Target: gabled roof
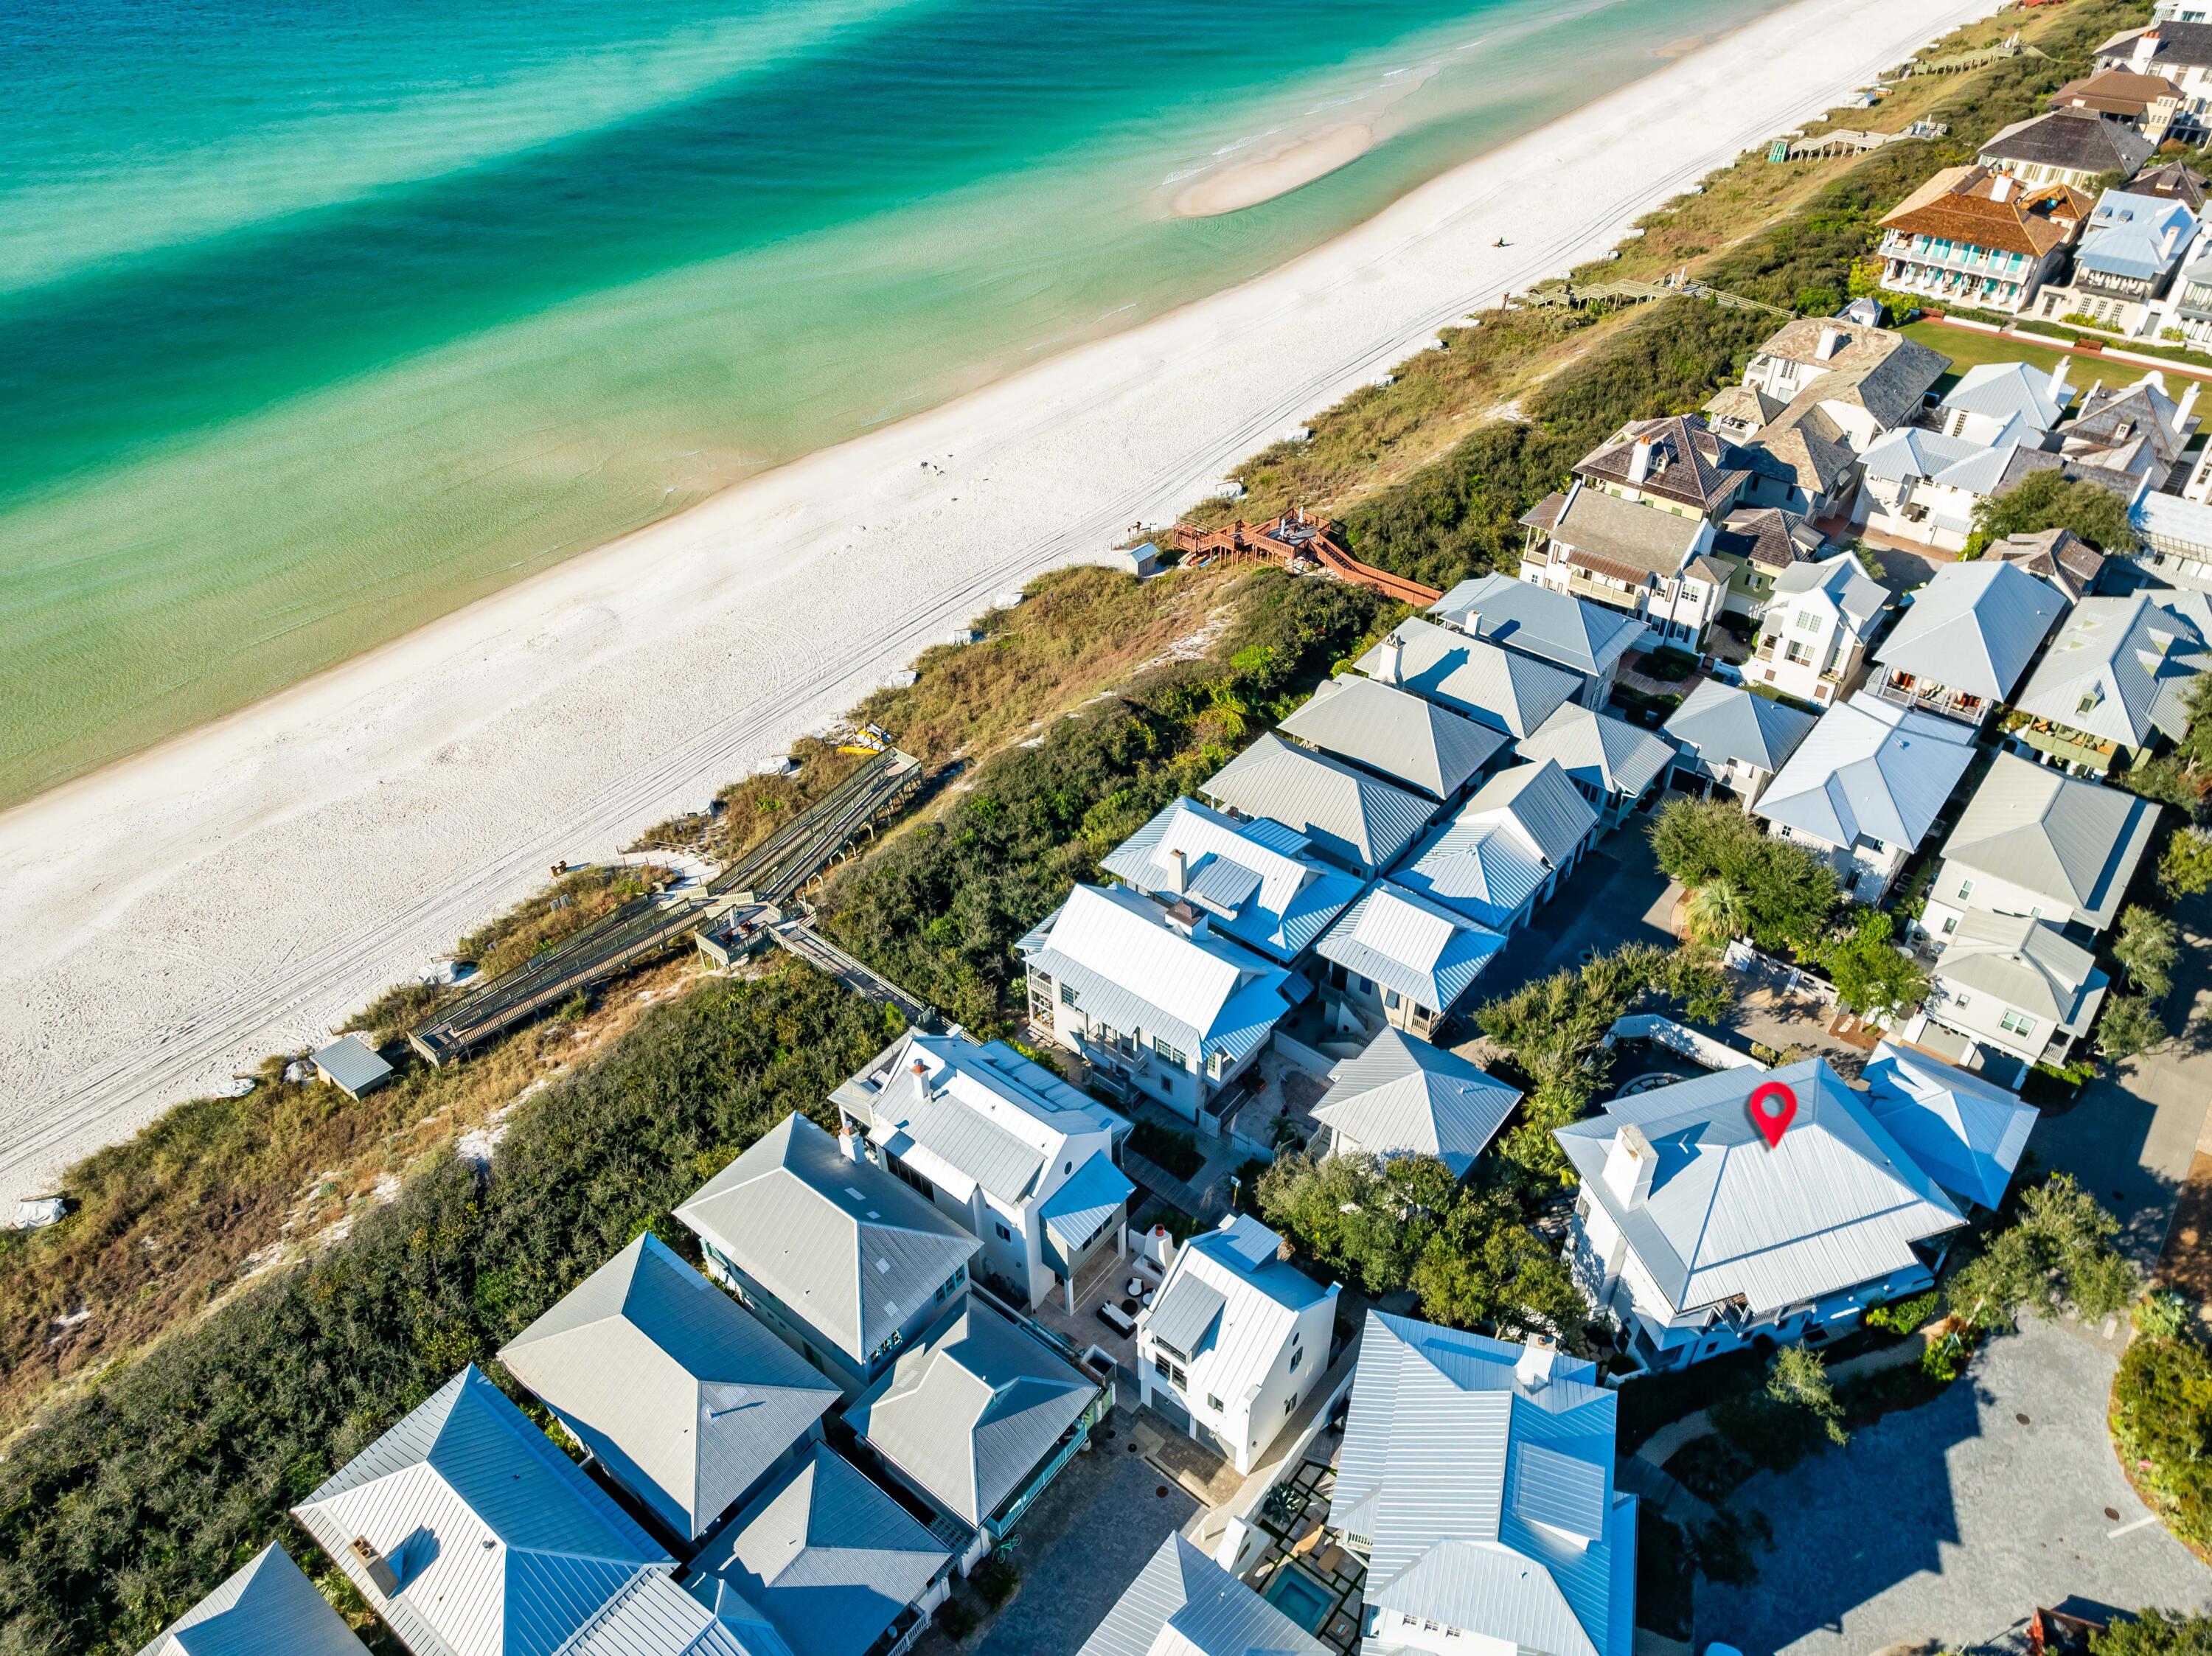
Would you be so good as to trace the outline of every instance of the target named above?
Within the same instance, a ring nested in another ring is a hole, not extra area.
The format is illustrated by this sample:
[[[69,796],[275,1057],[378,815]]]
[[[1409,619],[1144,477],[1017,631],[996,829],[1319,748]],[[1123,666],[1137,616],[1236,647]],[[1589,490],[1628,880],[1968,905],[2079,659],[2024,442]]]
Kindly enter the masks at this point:
[[[2143,28],[2124,32],[2098,46],[2096,56],[2101,61],[2113,57],[2134,60],[2141,52],[2144,36],[2154,36],[2148,60],[2160,74],[2179,68],[2212,66],[2212,25],[2164,21]]]
[[[1580,676],[1451,628],[1416,617],[1403,622],[1354,664],[1360,673],[1413,691],[1515,737],[1530,733],[1558,707],[1580,692]],[[1399,646],[1396,667],[1391,668],[1393,643]]]
[[[554,1656],[642,1571],[671,1569],[672,1560],[471,1364],[294,1508],[294,1514],[416,1656]],[[355,1544],[362,1540],[397,1575],[396,1592],[380,1591]]]
[[[1883,227],[1979,247],[2018,253],[2037,260],[2065,243],[2090,204],[2085,197],[2064,185],[2026,187],[1982,166],[1960,166],[1938,172],[1880,221]],[[2060,113],[2039,118],[2042,123],[2069,121],[2102,127],[2106,124],[2097,118]],[[2009,143],[2007,135],[2001,133],[1984,153],[1996,159],[2023,159],[2001,152]],[[2147,150],[2130,161],[2112,161],[2089,170],[2136,165]],[[2075,162],[2060,160],[2055,164],[2071,167]]]
[[[1218,930],[1281,962],[1299,956],[1357,896],[1361,882],[1321,859],[1304,834],[1265,816],[1244,822],[1192,799],[1182,798],[1170,804],[1101,862],[1102,868],[1140,892],[1166,899],[1181,898],[1213,916]],[[1427,707],[1418,698],[1404,697],[1419,707]]]
[[[1324,1647],[1246,1584],[1232,1576],[1178,1532],[1167,1537],[1078,1652],[1076,1656],[1328,1656]]]
[[[1328,680],[1278,728],[1285,734],[1440,800],[1451,797],[1506,743],[1507,735],[1407,691],[1353,672]]]
[[[1233,1065],[1268,1040],[1277,1022],[1309,991],[1305,980],[1206,929],[1202,915],[1186,936],[1157,902],[1123,890],[1077,885],[1062,907],[1017,945],[1031,967],[1078,993],[1081,1008],[1124,1033],[1144,1032],[1163,1037],[1194,1058],[1218,1052]]]
[[[2011,753],[2000,753],[1973,795],[1942,849],[1946,868],[1976,870],[2074,910],[2098,932],[2112,924],[2156,828],[2160,808],[2144,798],[2087,781]]]
[[[1600,574],[1633,584],[1673,578],[1693,558],[1705,527],[1705,519],[1682,516],[1644,501],[1626,500],[1578,482],[1551,534],[1553,540],[1571,550],[1570,562]]]
[[[950,1562],[950,1553],[897,1502],[823,1444],[816,1444],[810,1456],[788,1470],[713,1540],[694,1565],[689,1591],[718,1611],[733,1596],[761,1615],[802,1656],[862,1656],[908,1607],[925,1593]]]
[[[1972,910],[1962,914],[1957,931],[1949,936],[1933,976],[1950,990],[1976,990],[2051,1022],[2077,1027],[2110,980],[2095,967],[2094,956],[2046,920]]]
[[[1978,364],[1971,367],[1941,400],[1938,408],[1944,415],[1960,410],[2002,421],[2018,416],[2033,432],[2046,432],[2055,427],[2075,396],[2072,388],[2061,382],[2054,387],[2054,375],[2021,361]]]
[[[1505,927],[1596,824],[1597,814],[1553,760],[1539,765],[1522,765],[1493,778],[1455,818],[1425,843],[1415,859],[1395,873],[1394,880],[1407,890],[1493,927]]]
[[[1941,1187],[1956,1197],[1993,1210],[2000,1204],[2039,1112],[1996,1084],[1912,1049],[1883,1040],[1864,1070],[1869,1110],[1897,1142]]]
[[[1639,642],[1645,629],[1635,616],[1495,571],[1458,584],[1427,609],[1430,616],[1460,630],[1591,678],[1601,676]]]
[[[1888,591],[1868,574],[1856,554],[1846,552],[1820,562],[1797,564],[1777,577],[1773,589],[1776,598],[1801,598],[1816,591],[1825,596],[1847,623],[1850,633],[1863,637],[1892,600]]]
[[[1888,701],[1863,691],[1828,711],[1776,776],[1754,808],[1757,815],[1834,846],[1849,846],[1861,836],[1909,849],[1919,845],[1972,759],[1974,731],[1962,723]]]
[[[976,1240],[908,1186],[870,1162],[848,1160],[830,1133],[795,1113],[775,1125],[675,1210],[674,1216],[830,1343],[858,1362],[867,1358],[976,1253]]]
[[[1468,823],[1499,823],[1511,827],[1529,846],[1554,866],[1564,864],[1589,836],[1599,820],[1595,808],[1576,790],[1560,764],[1547,758],[1516,766],[1490,779],[1468,802],[1455,821]]]
[[[2204,185],[2183,161],[2177,160],[2163,163],[2148,163],[2129,182],[2128,189],[2134,194],[2177,199],[2201,213],[2206,203],[2207,192]]]
[[[1327,1299],[1331,1292],[1280,1257],[1281,1236],[1247,1214],[1224,1216],[1218,1228],[1195,1234],[1179,1251],[1152,1306],[1139,1313],[1139,1326],[1194,1361],[1194,1383],[1224,1380],[1240,1388],[1267,1374],[1294,1330],[1298,1313]],[[1226,1398],[1233,1393],[1217,1384],[1212,1388]]]
[[[1331,1520],[1369,1542],[1365,1601],[1513,1647],[1568,1656],[1628,1656],[1632,1647],[1635,1503],[1613,1488],[1617,1395],[1602,1385],[1594,1363],[1370,1310],[1363,1332],[1333,1497]]]
[[[1825,538],[1802,514],[1778,507],[1738,508],[1729,514],[1715,538],[1713,550],[1719,555],[1746,560],[1766,570],[1785,570],[1797,563],[1818,559]]]
[[[2160,481],[2176,463],[2203,422],[2167,394],[2154,374],[2131,385],[2093,390],[2075,421],[2063,429],[2063,455],[2083,464],[2135,473],[2155,473]]]
[[[1932,431],[1906,426],[1887,433],[1869,447],[1861,462],[1867,476],[1899,482],[1936,477],[1990,451],[1985,446],[1964,438],[1954,438]]]
[[[1608,1103],[1600,1114],[1554,1131],[1590,1198],[1604,1206],[1668,1303],[1685,1311],[1741,1297],[1753,1318],[1913,1266],[1912,1242],[1956,1228],[1964,1222],[1958,1210],[1822,1059],[1811,1059],[1768,1071],[1752,1067],[1718,1071]],[[1608,1153],[1622,1131],[1638,1130],[1656,1161],[1648,1195],[1627,1200],[1603,1176]],[[1790,1087],[1797,1101],[1794,1116],[1771,1149],[1747,1113],[1751,1092],[1771,1081]]]
[[[1522,1095],[1456,1054],[1386,1026],[1361,1053],[1338,1065],[1330,1089],[1313,1111],[1314,1115],[1372,1154],[1408,1153],[1437,1157],[1462,1177],[1497,1133]]]
[[[1771,773],[1778,771],[1818,721],[1819,716],[1709,677],[1701,682],[1661,727],[1662,733],[1694,753],[1709,766],[1717,770],[1720,761],[1734,761]]]
[[[2126,125],[2106,120],[2094,112],[2069,107],[2019,122],[2000,130],[1983,146],[1978,157],[1984,163],[2003,162],[2016,166],[2045,166],[2094,176],[2113,171],[2133,171],[2148,159],[2155,148],[2150,140]]]
[[[2049,584],[2069,604],[2075,603],[2094,591],[2102,575],[2106,557],[2067,529],[2061,528],[2010,537],[1990,543],[1984,556],[2014,564]]]
[[[2108,190],[2098,199],[2075,258],[2077,270],[2153,282],[2177,268],[2196,231],[2196,215],[2183,203],[2167,198],[2133,195],[2123,190]]]
[[[648,1232],[638,1237],[564,1296],[499,1353],[507,1368],[556,1413],[608,1471],[680,1536],[696,1539],[841,1397],[839,1389],[761,1325],[728,1294],[711,1283]]]
[[[1201,785],[1201,792],[1212,800],[1248,817],[1270,819],[1304,834],[1322,854],[1351,869],[1386,868],[1419,833],[1437,808],[1435,800],[1388,783],[1352,767],[1287,742],[1270,730]]]
[[[1488,928],[1385,880],[1371,888],[1318,943],[1316,954],[1438,1013],[1450,1010],[1504,945],[1504,938]]]
[[[1788,403],[1753,386],[1740,384],[1724,386],[1704,404],[1701,411],[1712,422],[1735,422],[1756,429],[1778,416]],[[1559,497],[1564,505],[1564,494]]]
[[[2012,563],[1984,559],[1943,565],[1919,592],[1875,656],[1877,663],[1995,701],[2008,697],[2066,605],[2054,589]]]
[[[899,1357],[890,1373],[848,1409],[844,1419],[870,1447],[970,1526],[980,1529],[1030,1476],[1099,1396],[1098,1386],[1001,1313],[972,1299],[959,1318]]]
[[[1574,469],[1577,476],[1690,505],[1703,515],[1715,510],[1741,488],[1751,464],[1742,452],[1694,416],[1679,415],[1631,422],[1604,444],[1583,458]],[[1639,444],[1649,444],[1651,451],[1646,476],[1641,482],[1631,483],[1632,457]]]
[[[1641,795],[1674,761],[1674,749],[1664,740],[1610,713],[1600,713],[1576,702],[1559,707],[1535,733],[1517,743],[1516,753],[1526,764],[1555,761],[1571,780],[1601,792],[1616,792],[1632,799]]]
[[[272,1543],[206,1596],[139,1653],[139,1656],[368,1656],[366,1647],[281,1547]]]
[[[2178,739],[2187,729],[2186,694],[2192,682],[2212,664],[2212,652],[2196,623],[2160,602],[2160,593],[2142,591],[2126,597],[2087,597],[2075,606],[2016,701],[2020,710],[2132,749],[2146,746],[2160,732]]]

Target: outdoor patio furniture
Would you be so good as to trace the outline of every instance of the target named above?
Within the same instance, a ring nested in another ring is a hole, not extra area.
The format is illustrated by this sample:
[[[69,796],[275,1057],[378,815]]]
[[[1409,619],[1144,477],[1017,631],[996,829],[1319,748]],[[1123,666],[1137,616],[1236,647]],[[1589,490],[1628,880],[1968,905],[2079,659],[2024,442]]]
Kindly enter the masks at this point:
[[[1344,1555],[1341,1546],[1333,1544],[1320,1552],[1315,1562],[1321,1571],[1333,1576],[1337,1573],[1343,1562]]]

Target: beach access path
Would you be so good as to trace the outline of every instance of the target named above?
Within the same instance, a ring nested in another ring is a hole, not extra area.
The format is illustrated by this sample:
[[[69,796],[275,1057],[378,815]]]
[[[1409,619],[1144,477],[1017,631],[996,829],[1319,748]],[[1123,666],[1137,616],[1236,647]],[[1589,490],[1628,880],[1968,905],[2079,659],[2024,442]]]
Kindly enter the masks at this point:
[[[748,482],[681,515],[592,551],[237,714],[0,815],[0,1198],[37,1191],[62,1167],[276,1051],[304,1046],[386,986],[425,968],[462,932],[539,885],[549,864],[596,858],[817,728],[1003,591],[1048,567],[1096,558],[1135,521],[1169,519],[1235,463],[1401,359],[1450,320],[1608,248],[1634,219],[1771,135],[1806,119],[1996,0],[1798,0],[1593,104],[1432,180],[1345,235],[1276,270],[1121,335],[1080,347],[951,403]]]

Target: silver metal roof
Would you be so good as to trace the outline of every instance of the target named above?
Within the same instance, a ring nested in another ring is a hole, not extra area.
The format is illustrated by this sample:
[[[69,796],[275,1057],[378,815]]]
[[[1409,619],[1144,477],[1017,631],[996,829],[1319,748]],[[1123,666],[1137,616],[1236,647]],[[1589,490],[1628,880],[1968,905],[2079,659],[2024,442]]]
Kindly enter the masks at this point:
[[[554,1411],[608,1471],[680,1535],[696,1539],[841,1397],[840,1391],[732,1299],[646,1232],[573,1289],[499,1353],[507,1368]]]
[[[1633,1604],[1634,1501],[1612,1488],[1617,1399],[1589,1362],[1370,1310],[1363,1332],[1334,1489],[1332,1520],[1369,1542],[1366,1601],[1512,1646],[1565,1656],[1631,1656]]]
[[[1735,761],[1769,773],[1778,772],[1816,724],[1819,716],[1709,677],[1701,682],[1661,728],[1664,735],[1687,749],[1717,773],[1724,761]]]
[[[1503,936],[1478,922],[1386,881],[1373,886],[1316,947],[1317,955],[1382,985],[1439,1014],[1454,1007],[1506,943]]]
[[[482,1374],[471,1365],[295,1508],[293,1513],[416,1656],[553,1656],[642,1571],[670,1569],[673,1561]],[[389,1597],[379,1589],[355,1546],[359,1538],[390,1563],[398,1579]]]
[[[1331,1088],[1312,1113],[1365,1150],[1381,1155],[1401,1151],[1439,1157],[1462,1176],[1494,1137],[1521,1096],[1520,1091],[1492,1077],[1464,1058],[1387,1027],[1358,1055],[1339,1065]]]
[[[1244,822],[1194,800],[1182,798],[1170,803],[1104,858],[1100,867],[1140,892],[1171,900],[1179,896],[1210,913],[1222,932],[1286,964],[1299,956],[1359,893],[1359,880],[1318,858],[1306,835],[1267,817]]]
[[[1037,1339],[996,1310],[972,1299],[959,1318],[899,1357],[891,1372],[848,1410],[843,1418],[869,1446],[969,1526],[980,1529],[1030,1476],[1097,1398],[1100,1388]]]
[[[1076,1656],[1329,1656],[1325,1648],[1279,1611],[1195,1547],[1179,1532],[1168,1536],[1078,1652]]]
[[[1956,1228],[1964,1222],[1957,1209],[1822,1059],[1812,1059],[1767,1072],[1753,1067],[1715,1072],[1607,1104],[1600,1114],[1554,1131],[1590,1198],[1607,1208],[1658,1289],[1679,1312],[1741,1297],[1754,1317],[1887,1276],[1916,1263],[1911,1243]],[[1648,1196],[1626,1201],[1602,1176],[1608,1151],[1623,1126],[1638,1126],[1659,1156]],[[1790,1086],[1798,1105],[1787,1130],[1771,1150],[1748,1117],[1750,1093],[1770,1080]]]
[[[2037,432],[2046,432],[2056,426],[2076,393],[2060,380],[2054,385],[2053,373],[2021,361],[1971,365],[1938,405],[1946,413],[1962,410],[2001,421],[2017,416]]]
[[[1578,694],[1583,680],[1577,675],[1415,616],[1399,624],[1385,640],[1360,658],[1354,666],[1363,675],[1404,688],[1516,737],[1531,733],[1557,707]],[[1389,665],[1393,641],[1401,652],[1395,670]]]
[[[2109,980],[2095,966],[2094,955],[2045,920],[1970,910],[1961,916],[1957,931],[1948,937],[1933,976],[1948,989],[1978,991],[2051,1022],[2075,1025],[2081,1021],[2085,996],[2104,988]]]
[[[1196,1355],[1225,1307],[1225,1295],[1213,1284],[1185,1272],[1175,1283],[1160,1291],[1150,1312],[1150,1330],[1156,1338],[1186,1356]]]
[[[1911,849],[1918,846],[1972,760],[1974,731],[1963,723],[1861,692],[1824,713],[1759,799],[1753,810],[1771,822],[1787,825],[1831,845],[1847,847],[1862,837]]]
[[[341,1089],[355,1095],[382,1083],[393,1074],[393,1068],[356,1035],[349,1034],[313,1052],[310,1061]]]
[[[2149,744],[2160,733],[2178,739],[2187,730],[2186,693],[2197,676],[2212,666],[2212,652],[2196,622],[2159,599],[2165,595],[2145,591],[2124,597],[2086,597],[2075,606],[2017,701],[2018,709],[2133,749]]]
[[[1893,601],[1888,590],[1871,579],[1856,555],[1846,552],[1820,561],[1795,563],[1775,579],[1775,597],[1801,599],[1817,591],[1827,598],[1854,634],[1863,637],[1871,629],[1872,623]]]
[[[1228,1062],[1240,1062],[1269,1038],[1276,1024],[1310,988],[1305,980],[1208,930],[1185,935],[1170,924],[1161,904],[1125,890],[1078,885],[1060,909],[1017,945],[1030,966],[1076,992],[1079,1009],[1125,1034],[1163,1036],[1188,1056],[1221,1052]]]
[[[1525,762],[1556,761],[1571,779],[1602,793],[1616,793],[1630,798],[1638,798],[1673,762],[1675,750],[1664,740],[1613,715],[1598,713],[1576,702],[1558,708],[1535,733],[1517,743],[1516,754]]]
[[[2160,807],[2148,801],[2008,753],[1999,753],[1942,848],[1946,867],[1978,871],[2075,911],[2100,932],[2112,922],[2156,828]]]
[[[1104,1152],[1095,1152],[1038,1210],[1048,1232],[1047,1250],[1049,1262],[1054,1237],[1064,1244],[1054,1266],[1064,1273],[1067,1253],[1088,1241],[1102,1226],[1120,1216],[1136,1186]]]
[[[1864,1071],[1869,1110],[1897,1142],[1945,1191],[1991,1210],[1999,1206],[2040,1112],[1985,1078],[1885,1040],[1878,1045]]]
[[[1446,826],[1432,835],[1392,878],[1405,889],[1497,929],[1507,928],[1523,906],[1595,830],[1599,816],[1554,760],[1521,765],[1492,778]]]
[[[1462,631],[1589,677],[1601,676],[1638,645],[1645,629],[1638,619],[1623,612],[1496,572],[1460,583],[1428,607],[1427,614]]]
[[[1437,801],[1381,780],[1352,767],[1287,742],[1271,730],[1200,786],[1207,798],[1246,816],[1270,818],[1305,835],[1322,855],[1355,870],[1377,870],[1389,865],[1433,817]]]
[[[732,1592],[722,1592],[713,1607],[675,1584],[671,1577],[656,1572],[642,1574],[606,1605],[559,1656],[793,1656],[793,1647],[773,1625]]]
[[[1505,733],[1402,689],[1358,674],[1348,674],[1325,681],[1306,702],[1278,725],[1288,735],[1441,800],[1452,797],[1507,743]]]
[[[759,1613],[803,1656],[861,1656],[948,1566],[951,1556],[924,1527],[881,1489],[824,1445],[817,1444],[810,1456],[782,1475],[711,1543],[695,1563],[690,1591],[712,1607],[732,1592]]]
[[[1930,582],[1917,592],[1875,656],[1877,663],[1950,688],[1995,701],[2007,700],[2065,607],[2064,600],[2050,586],[2012,563],[1987,559],[1942,565]]]
[[[140,1652],[140,1656],[368,1656],[365,1647],[283,1549],[273,1543],[207,1595]]]
[[[675,1216],[830,1343],[857,1361],[865,1361],[978,1251],[977,1240],[908,1186],[870,1162],[848,1161],[824,1130],[794,1113],[768,1132],[675,1210]]]

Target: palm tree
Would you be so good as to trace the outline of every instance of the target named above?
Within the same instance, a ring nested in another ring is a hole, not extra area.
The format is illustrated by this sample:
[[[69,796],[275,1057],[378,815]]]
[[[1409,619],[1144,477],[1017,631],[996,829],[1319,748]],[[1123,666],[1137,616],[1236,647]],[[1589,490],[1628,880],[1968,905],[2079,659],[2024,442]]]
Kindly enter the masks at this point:
[[[1691,937],[1714,946],[1724,945],[1747,931],[1750,918],[1747,895],[1743,888],[1727,877],[1717,877],[1697,889],[1690,896],[1685,913],[1685,926]]]

